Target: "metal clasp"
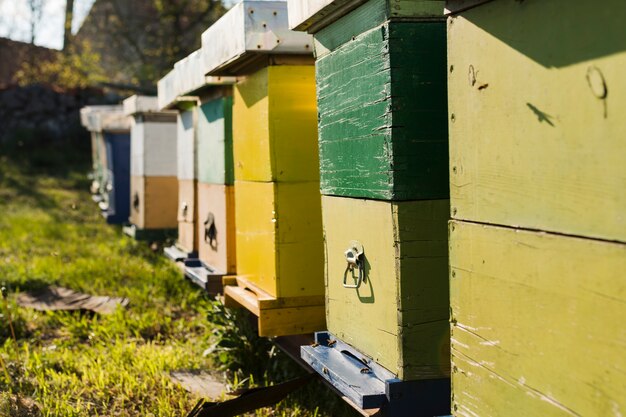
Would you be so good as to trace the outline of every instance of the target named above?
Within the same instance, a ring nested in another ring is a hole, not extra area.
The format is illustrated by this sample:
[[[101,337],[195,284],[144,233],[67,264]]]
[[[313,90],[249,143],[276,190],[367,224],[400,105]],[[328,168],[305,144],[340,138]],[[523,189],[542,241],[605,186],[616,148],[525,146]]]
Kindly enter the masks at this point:
[[[361,283],[365,280],[364,275],[364,261],[363,257],[364,253],[363,245],[356,241],[352,241],[349,248],[344,253],[347,262],[347,266],[343,278],[343,287],[356,289],[360,287]],[[347,284],[349,272],[356,284]],[[355,278],[354,269],[358,269],[358,273]]]

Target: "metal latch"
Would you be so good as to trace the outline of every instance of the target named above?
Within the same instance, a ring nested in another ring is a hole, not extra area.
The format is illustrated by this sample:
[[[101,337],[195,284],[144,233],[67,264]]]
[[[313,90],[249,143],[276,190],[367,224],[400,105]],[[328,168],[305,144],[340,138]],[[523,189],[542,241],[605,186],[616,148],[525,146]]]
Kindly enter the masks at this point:
[[[364,275],[364,252],[363,245],[356,241],[351,241],[350,246],[344,253],[347,263],[347,267],[344,273],[343,282],[343,287],[348,288],[359,288],[361,284],[365,280]],[[356,284],[347,284],[349,272]],[[358,268],[358,274],[355,276],[354,270]]]
[[[182,220],[186,220],[188,211],[188,205],[186,202],[182,202],[181,211]]]

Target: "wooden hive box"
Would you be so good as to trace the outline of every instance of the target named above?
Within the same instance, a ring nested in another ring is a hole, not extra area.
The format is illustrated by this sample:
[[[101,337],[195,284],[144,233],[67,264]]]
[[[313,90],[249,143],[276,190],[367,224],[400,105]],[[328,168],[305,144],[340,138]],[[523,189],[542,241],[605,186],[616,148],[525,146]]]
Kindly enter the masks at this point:
[[[137,239],[162,239],[168,236],[176,236],[177,220],[177,202],[178,189],[176,151],[176,113],[171,111],[158,111],[157,97],[133,96],[124,101],[124,111],[131,119],[131,189],[130,226],[124,231]]]
[[[626,330],[614,320],[626,316],[626,286],[622,275],[626,265],[626,244],[616,243],[458,221],[453,221],[450,227],[450,236],[453,410],[456,416],[523,416],[620,415],[626,411]]]
[[[612,110],[626,98],[621,73],[626,60],[624,17],[626,13],[623,3],[611,0],[599,4],[559,1],[523,3],[506,0],[491,3],[448,1],[451,198],[453,221],[450,226],[451,304],[454,415],[542,416],[623,414],[626,409],[626,364],[623,353],[626,346],[626,331],[615,325],[615,317],[625,316],[626,288],[621,277],[626,257],[624,218],[626,171],[619,141],[626,131],[626,123]]]
[[[232,81],[226,80],[227,85],[213,84],[200,93],[201,103],[198,113],[198,148],[197,155],[198,177],[197,191],[198,197],[198,216],[199,258],[209,271],[219,274],[236,273],[234,198],[234,177],[232,139],[232,85]]]
[[[626,81],[621,75],[626,62],[626,30],[623,24],[626,12],[621,1],[611,0],[602,3],[555,1],[520,4],[511,0],[505,0],[467,9],[451,16],[448,29],[449,52],[451,195],[454,202],[452,210],[456,218],[614,240],[626,241],[626,154],[620,151],[626,131],[621,109],[626,101]],[[463,7],[466,2],[449,1],[448,6],[452,13]]]
[[[93,198],[95,202],[101,202],[105,193],[107,168],[106,155],[106,149],[99,113],[107,111],[112,112],[119,111],[119,106],[89,106],[83,107],[80,111],[80,115],[81,125],[87,129],[90,133],[92,160],[92,171],[90,175],[92,179],[92,183],[90,189]]]
[[[323,9],[297,27],[314,27],[317,59],[316,65],[319,115],[319,138],[321,189],[324,194],[390,200],[440,199],[449,197],[448,171],[445,22],[442,15],[444,3],[437,1],[393,2],[382,0],[370,0],[339,18],[336,11],[324,16]],[[294,1],[294,21],[298,15],[298,7],[310,8],[304,1]],[[429,9],[439,11],[425,18]],[[346,2],[333,2],[336,9]]]
[[[385,407],[390,415],[404,416],[419,413],[449,413],[449,313],[447,251],[447,222],[449,217],[445,24],[442,1],[399,2],[382,0],[309,2],[290,0],[291,25],[314,34],[317,59],[316,66],[321,187],[326,263],[326,314],[329,333],[320,338],[320,345],[302,348],[302,357],[326,379],[360,407]],[[321,342],[327,337],[344,345],[358,361],[333,356],[334,345]],[[374,370],[381,365],[391,377],[382,378]],[[403,395],[392,395],[392,386],[402,386]],[[431,398],[418,397],[425,390],[431,390]],[[413,404],[400,398],[414,398]]]
[[[233,151],[234,157],[237,276],[226,279],[225,298],[228,305],[242,305],[259,317],[259,335],[276,336],[307,333],[324,328],[321,209],[319,190],[316,125],[315,88],[311,38],[306,35],[289,31],[287,27],[287,4],[279,1],[242,1],[203,34],[203,46],[210,46],[206,61],[209,75],[243,76],[235,86],[233,102]]]
[[[433,379],[449,376],[449,362],[447,221],[449,217],[449,200],[391,202],[324,196],[322,200],[326,261],[326,302],[328,330],[344,342],[350,344],[401,379]],[[355,287],[358,283],[359,268],[348,272],[345,252],[351,248],[353,240],[363,246],[363,281],[358,288],[344,288],[344,282]]]
[[[91,131],[96,133],[96,141],[98,145],[98,152],[103,171],[100,187],[101,198],[99,203],[103,215],[109,224],[123,224],[128,222],[130,201],[130,120],[124,115],[122,106],[92,106],[90,111],[86,111],[82,121]]]

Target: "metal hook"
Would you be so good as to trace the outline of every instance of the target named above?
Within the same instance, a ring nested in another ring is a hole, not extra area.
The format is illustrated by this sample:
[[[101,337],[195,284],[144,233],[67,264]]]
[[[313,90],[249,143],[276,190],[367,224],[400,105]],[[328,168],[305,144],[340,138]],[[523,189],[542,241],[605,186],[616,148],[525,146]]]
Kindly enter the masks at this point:
[[[364,279],[364,270],[363,253],[364,255],[363,245],[356,241],[352,241],[349,248],[344,253],[347,262],[347,266],[343,278],[343,287],[355,289],[359,288]],[[352,277],[357,282],[354,284],[348,284],[347,282],[349,271]],[[358,268],[358,276],[354,277],[354,269]]]

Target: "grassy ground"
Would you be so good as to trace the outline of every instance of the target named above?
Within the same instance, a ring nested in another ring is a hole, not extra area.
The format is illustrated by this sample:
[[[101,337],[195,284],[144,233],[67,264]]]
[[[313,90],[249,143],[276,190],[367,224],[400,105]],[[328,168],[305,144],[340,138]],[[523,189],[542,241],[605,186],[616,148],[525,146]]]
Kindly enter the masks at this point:
[[[167,379],[168,371],[180,369],[209,369],[236,385],[248,383],[260,385],[278,382],[302,374],[301,370],[264,340],[256,338],[244,315],[223,310],[221,305],[181,279],[179,271],[147,246],[123,237],[119,228],[105,225],[86,191],[87,152],[75,155],[65,149],[51,147],[44,149],[36,143],[23,143],[19,146],[0,147],[0,283],[4,295],[0,302],[0,416],[179,416],[190,410],[198,399]],[[56,284],[92,294],[129,297],[131,305],[107,317],[68,312],[39,312],[17,307],[14,301],[15,293],[48,284]],[[317,382],[272,408],[259,411],[257,415],[309,416],[354,415],[335,395]]]

